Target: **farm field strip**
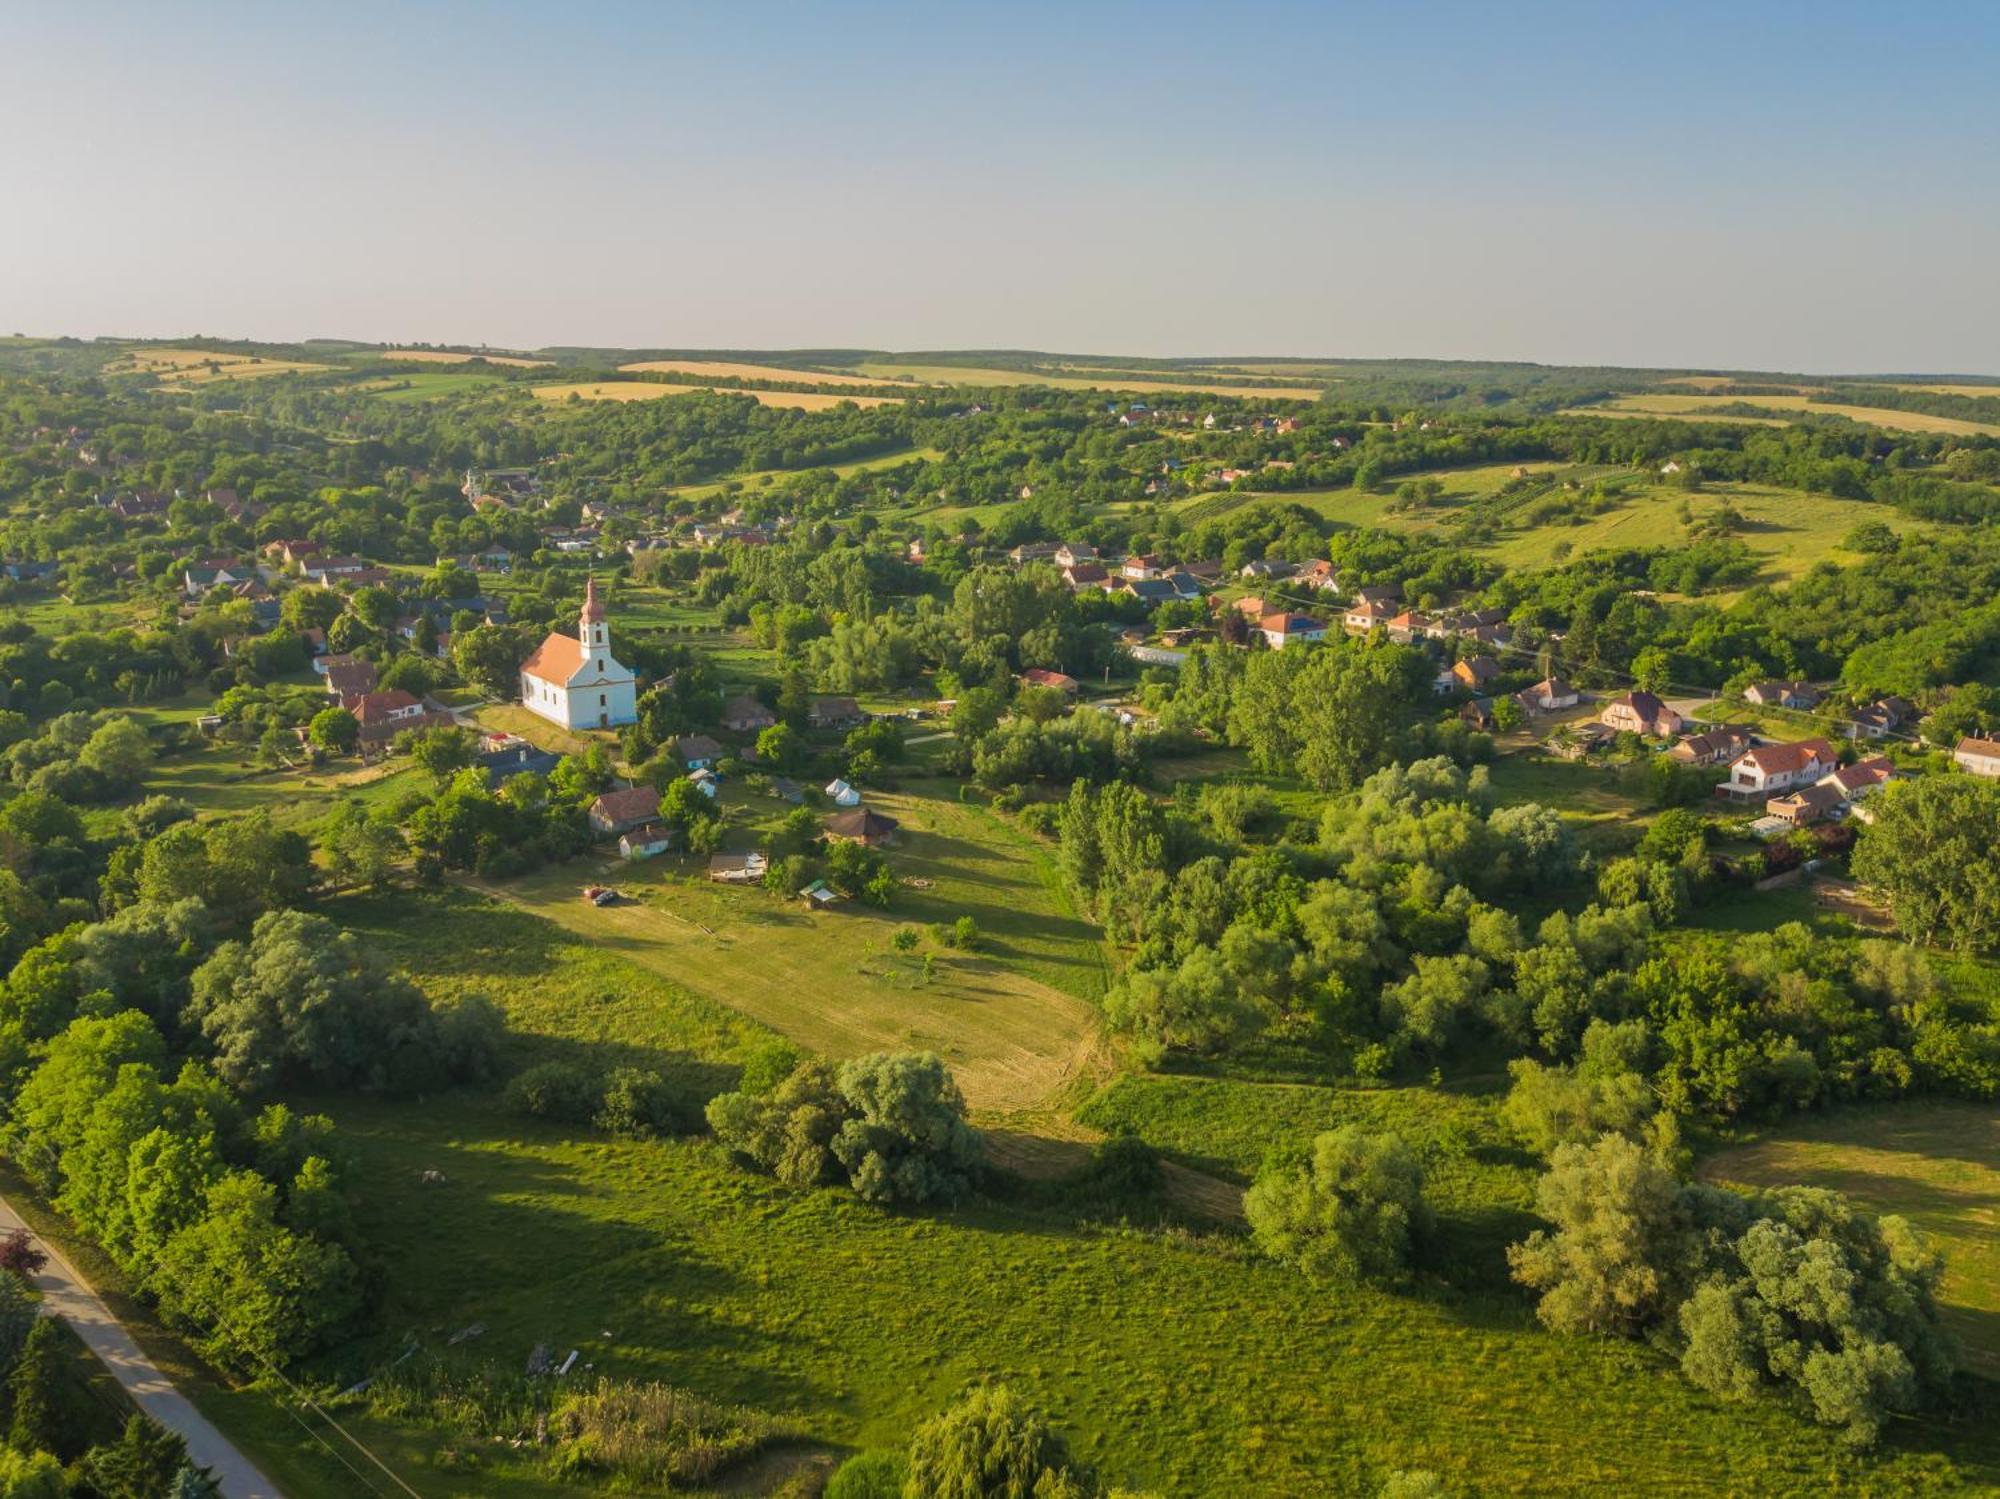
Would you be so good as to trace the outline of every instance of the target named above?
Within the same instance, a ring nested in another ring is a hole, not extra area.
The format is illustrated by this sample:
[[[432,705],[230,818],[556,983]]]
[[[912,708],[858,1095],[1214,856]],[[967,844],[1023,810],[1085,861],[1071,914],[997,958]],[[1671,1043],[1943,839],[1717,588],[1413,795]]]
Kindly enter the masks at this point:
[[[629,363],[618,366],[621,373],[680,373],[704,376],[720,380],[737,379],[758,379],[819,384],[829,386],[879,386],[884,381],[848,374],[840,374],[760,364],[687,359],[668,359]]]
[[[826,392],[793,392],[729,389],[639,381],[533,386],[533,394],[540,400],[551,402],[564,400],[573,395],[585,400],[633,401],[692,394],[697,392],[751,397],[764,406],[808,410],[829,409],[846,401],[865,407],[901,403],[898,398],[863,395],[845,395]]]
[[[554,363],[549,360],[489,353],[476,354],[463,352],[434,350],[390,350],[378,356],[385,360],[419,362],[441,364],[460,364],[479,359],[488,364],[522,368],[546,367]]]
[[[1730,395],[1725,392],[1712,394],[1649,393],[1645,395],[1621,397],[1602,407],[1571,408],[1571,414],[1588,414],[1593,412],[1630,413],[1651,416],[1706,417],[1700,408],[1721,404],[1746,406],[1796,415],[1832,414],[1893,430],[1962,435],[2000,435],[2000,425],[1893,409],[1810,401],[1806,395]]]
[[[1040,386],[1077,390],[1101,389],[1107,392],[1205,394],[1246,399],[1318,401],[1323,393],[1321,387],[1291,386],[1210,385],[1152,377],[1085,378],[1073,376],[1051,376],[1029,371],[936,365],[905,364],[883,361],[862,361],[854,369],[888,379],[901,376],[929,383],[963,386]]]

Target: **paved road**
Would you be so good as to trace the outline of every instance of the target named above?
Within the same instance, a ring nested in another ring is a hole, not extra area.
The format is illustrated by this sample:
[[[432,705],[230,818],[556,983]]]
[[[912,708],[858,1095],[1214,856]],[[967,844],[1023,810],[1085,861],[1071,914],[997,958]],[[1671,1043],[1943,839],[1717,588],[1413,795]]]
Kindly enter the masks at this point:
[[[34,1279],[48,1312],[65,1320],[110,1371],[141,1410],[184,1439],[192,1462],[214,1473],[224,1499],[283,1499],[281,1491],[217,1430],[150,1360],[89,1284],[52,1243],[37,1240],[50,1257],[46,1266]],[[0,1234],[26,1226],[8,1203],[0,1199]]]

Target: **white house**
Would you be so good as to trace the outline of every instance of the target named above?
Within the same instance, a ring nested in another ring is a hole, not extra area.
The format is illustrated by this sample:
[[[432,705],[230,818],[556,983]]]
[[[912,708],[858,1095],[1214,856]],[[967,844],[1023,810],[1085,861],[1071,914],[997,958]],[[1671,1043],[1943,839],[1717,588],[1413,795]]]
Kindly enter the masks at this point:
[[[1837,757],[1824,738],[1782,744],[1759,746],[1748,751],[1731,764],[1726,790],[1735,795],[1768,795],[1817,782],[1837,767]]]
[[[551,632],[521,669],[522,705],[568,729],[607,728],[636,722],[636,683],[633,674],[610,654],[605,607],[598,597],[593,576],[588,582],[576,637]]]
[[[1258,627],[1271,649],[1282,649],[1293,643],[1314,643],[1324,640],[1327,630],[1326,623],[1307,615],[1286,612],[1268,615],[1259,621]]]
[[[2000,779],[2000,740],[1976,737],[1966,737],[1961,740],[1954,750],[1954,761],[1964,770],[1975,775]]]

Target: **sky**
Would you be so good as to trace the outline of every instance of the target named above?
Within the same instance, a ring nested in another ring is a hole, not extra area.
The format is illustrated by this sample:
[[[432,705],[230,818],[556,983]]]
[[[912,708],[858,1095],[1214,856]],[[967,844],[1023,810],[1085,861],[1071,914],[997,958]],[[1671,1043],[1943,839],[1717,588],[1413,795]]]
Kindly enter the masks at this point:
[[[2000,4],[1816,3],[1148,4],[595,3],[0,3],[0,333],[686,348],[1016,348],[1121,354],[1475,358],[1813,372],[2000,373]]]

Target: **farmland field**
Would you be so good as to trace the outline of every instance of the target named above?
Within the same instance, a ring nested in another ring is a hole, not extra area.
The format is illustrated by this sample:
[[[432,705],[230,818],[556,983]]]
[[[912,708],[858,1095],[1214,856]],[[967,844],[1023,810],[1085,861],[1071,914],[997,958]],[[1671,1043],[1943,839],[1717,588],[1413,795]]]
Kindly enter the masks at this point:
[[[398,403],[415,402],[495,387],[505,383],[499,376],[475,371],[429,370],[357,383],[353,388],[370,392],[380,400]]]
[[[166,385],[191,385],[285,374],[325,372],[328,365],[230,352],[146,347],[131,349],[125,356],[105,366],[104,375],[154,374]]]
[[[400,362],[405,361],[439,364],[459,364],[478,359],[492,365],[525,368],[549,366],[554,361],[493,353],[477,353],[437,350],[388,350],[379,355],[381,359]]]
[[[827,409],[848,401],[863,407],[900,403],[897,398],[865,395],[844,395],[827,392],[791,392],[764,390],[716,390],[709,387],[638,381],[534,386],[533,393],[538,399],[551,402],[565,400],[573,395],[585,400],[635,401],[700,392],[751,397],[764,406],[810,410]]]
[[[883,382],[849,374],[840,374],[767,365],[720,361],[668,359],[637,362],[618,366],[621,373],[684,373],[722,380],[739,379],[758,379],[837,386],[875,386]]]
[[[1617,398],[1605,405],[1575,408],[1572,413],[1687,417],[1692,419],[1741,420],[1727,415],[1711,415],[1701,409],[1721,405],[1741,405],[1772,411],[1774,421],[1787,421],[1816,414],[1841,416],[1893,430],[1962,435],[2000,435],[2000,425],[1900,410],[1810,401],[1805,395],[1755,395],[1650,393]]]
[[[1835,1188],[1876,1212],[1901,1214],[1931,1234],[1948,1259],[1943,1298],[1946,1320],[1964,1343],[1967,1365],[1989,1376],[2000,1375],[2000,1114],[1990,1107],[1956,1103],[1925,1103],[1856,1110],[1789,1126],[1751,1144],[1716,1155],[1703,1164],[1702,1175],[1711,1180],[1757,1186],[1802,1184]]]
[[[1044,386],[1066,389],[1097,389],[1145,394],[1158,391],[1259,399],[1318,401],[1323,390],[1316,386],[1211,385],[1146,376],[1049,376],[1030,371],[941,365],[908,364],[892,361],[865,360],[853,367],[859,373],[888,379],[905,378],[927,383],[970,386]]]

